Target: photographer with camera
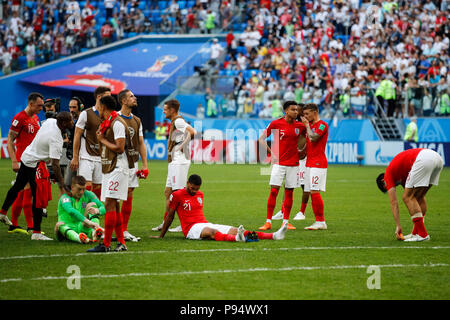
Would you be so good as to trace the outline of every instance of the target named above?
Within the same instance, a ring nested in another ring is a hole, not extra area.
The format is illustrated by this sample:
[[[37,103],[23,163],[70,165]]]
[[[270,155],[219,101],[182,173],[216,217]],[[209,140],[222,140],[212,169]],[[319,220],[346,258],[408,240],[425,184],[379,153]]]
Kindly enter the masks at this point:
[[[75,133],[75,127],[81,112],[84,108],[84,104],[80,98],[75,96],[70,99],[69,104],[69,110],[72,116],[73,120],[73,127],[69,130],[68,135],[68,142],[65,155],[70,163],[73,158],[73,145]],[[77,176],[77,170],[73,171],[70,167],[70,165],[68,165],[65,170],[64,177],[64,182],[66,186],[70,188],[72,184],[72,177]]]

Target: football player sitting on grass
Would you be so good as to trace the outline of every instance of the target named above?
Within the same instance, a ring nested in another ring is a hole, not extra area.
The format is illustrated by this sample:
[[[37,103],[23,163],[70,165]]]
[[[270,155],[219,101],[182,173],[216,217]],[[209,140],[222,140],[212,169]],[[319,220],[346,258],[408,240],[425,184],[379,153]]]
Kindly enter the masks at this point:
[[[86,190],[86,181],[84,177],[80,176],[76,176],[72,179],[71,190],[71,194],[63,194],[59,200],[58,207],[58,221],[55,227],[56,238],[61,241],[65,239],[80,243],[86,244],[92,242],[97,242],[103,234],[103,230],[99,224],[99,216],[105,214],[105,208],[93,192]]]

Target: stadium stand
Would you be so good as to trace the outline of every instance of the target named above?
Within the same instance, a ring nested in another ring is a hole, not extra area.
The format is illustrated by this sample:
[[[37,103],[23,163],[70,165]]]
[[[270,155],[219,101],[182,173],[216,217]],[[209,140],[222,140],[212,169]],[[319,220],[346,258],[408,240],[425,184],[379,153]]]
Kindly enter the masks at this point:
[[[2,75],[7,74],[139,34],[190,34],[211,32],[208,26],[208,9],[214,17],[214,27],[227,33],[226,52],[218,62],[218,76],[232,78],[234,82],[232,94],[216,95],[218,105],[235,104],[236,113],[230,115],[229,108],[225,116],[270,118],[278,113],[271,108],[281,100],[294,99],[300,102],[314,102],[320,105],[322,117],[363,117],[375,114],[379,105],[384,105],[387,116],[450,116],[448,89],[450,79],[448,75],[449,55],[449,9],[447,1],[420,0],[406,1],[385,0],[367,1],[358,0],[342,1],[330,0],[272,1],[268,0],[252,1],[138,1],[134,0],[64,1],[53,0],[24,1],[22,6],[14,6],[11,0],[2,2],[0,17],[0,30]],[[79,26],[69,18],[78,11],[82,16]]]

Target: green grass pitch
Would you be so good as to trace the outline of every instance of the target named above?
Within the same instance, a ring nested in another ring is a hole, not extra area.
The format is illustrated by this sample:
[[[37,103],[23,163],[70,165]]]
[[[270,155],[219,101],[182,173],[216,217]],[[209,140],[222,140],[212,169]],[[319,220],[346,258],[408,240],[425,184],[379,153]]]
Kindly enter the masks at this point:
[[[330,166],[328,170],[327,192],[323,194],[328,231],[307,231],[302,228],[314,222],[311,204],[307,208],[305,221],[292,221],[298,230],[288,231],[285,241],[260,241],[256,243],[239,243],[185,240],[181,233],[168,233],[163,240],[149,239],[148,235],[158,235],[150,230],[162,221],[164,206],[163,193],[167,170],[167,162],[150,161],[150,176],[135,190],[133,208],[128,230],[143,239],[137,243],[127,243],[129,252],[104,254],[87,254],[88,245],[54,241],[31,241],[28,236],[7,233],[7,228],[0,224],[0,270],[0,299],[187,299],[192,300],[227,299],[284,300],[326,299],[450,299],[450,293],[450,199],[450,171],[447,167],[442,172],[439,186],[431,189],[427,197],[428,210],[425,222],[432,241],[421,243],[405,243],[395,240],[395,227],[387,196],[379,192],[374,180],[383,167]],[[204,210],[207,221],[236,226],[243,224],[247,230],[255,230],[265,222],[269,175],[261,175],[261,165],[223,165],[192,164],[189,172],[199,174],[203,177]],[[0,160],[0,192],[3,201],[14,177],[9,160]],[[42,222],[43,231],[53,238],[53,228],[56,221],[56,199],[49,206],[49,217]],[[413,228],[404,204],[400,203],[402,223],[406,235]],[[79,289],[69,289],[78,283],[71,278],[70,266],[75,266],[80,273]],[[294,192],[293,217],[300,207],[301,188]],[[281,221],[274,221],[272,232],[279,228]],[[281,207],[282,195],[280,191],[276,211]],[[23,213],[19,220],[20,225],[25,226]],[[368,266],[377,266],[372,273]],[[54,187],[54,200],[58,196]],[[402,187],[397,191],[400,199]],[[175,218],[174,226],[180,222]]]

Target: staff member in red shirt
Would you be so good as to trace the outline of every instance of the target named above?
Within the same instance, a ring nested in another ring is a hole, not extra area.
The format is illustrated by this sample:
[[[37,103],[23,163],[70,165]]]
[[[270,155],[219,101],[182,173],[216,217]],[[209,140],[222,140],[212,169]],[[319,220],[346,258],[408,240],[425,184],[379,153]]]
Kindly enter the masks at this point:
[[[427,206],[425,196],[432,185],[438,185],[440,174],[443,168],[443,160],[439,154],[432,150],[426,149],[418,148],[404,151],[398,154],[390,163],[385,172],[379,175],[376,180],[379,188],[382,192],[388,193],[392,211],[396,225],[396,239],[412,242],[429,240],[430,238],[425,228],[423,218],[427,210]],[[400,223],[398,202],[396,194],[396,186],[401,184],[404,188],[404,192],[402,198],[409,212],[414,225],[412,233],[406,236],[402,235],[402,228]]]

